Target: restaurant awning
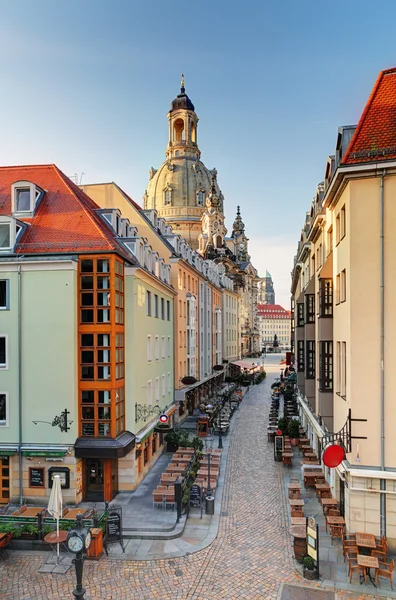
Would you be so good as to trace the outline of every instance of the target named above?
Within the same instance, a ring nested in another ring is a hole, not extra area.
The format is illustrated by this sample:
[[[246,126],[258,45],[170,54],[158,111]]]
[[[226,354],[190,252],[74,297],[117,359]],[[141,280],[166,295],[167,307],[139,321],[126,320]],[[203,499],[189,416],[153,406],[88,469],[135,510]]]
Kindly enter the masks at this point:
[[[207,383],[223,374],[223,371],[219,371],[207,377],[197,381],[196,383],[189,386],[186,386],[180,389],[175,389],[175,400],[180,402],[185,400],[185,394],[193,390],[198,388],[206,383]]]
[[[114,439],[110,438],[88,438],[81,437],[76,439],[75,446],[75,456],[78,458],[121,458],[127,455],[135,446],[135,435],[128,431],[125,431]]]
[[[240,360],[241,361],[234,361],[230,364],[233,364],[241,368],[242,369],[253,370],[259,367],[258,366],[256,363],[253,368],[252,366],[252,362]]]

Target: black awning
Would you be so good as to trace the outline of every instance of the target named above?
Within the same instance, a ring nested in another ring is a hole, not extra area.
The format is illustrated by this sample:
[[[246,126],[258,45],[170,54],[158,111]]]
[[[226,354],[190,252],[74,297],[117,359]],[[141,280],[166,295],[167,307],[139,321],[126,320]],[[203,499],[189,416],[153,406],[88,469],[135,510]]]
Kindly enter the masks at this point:
[[[78,458],[121,458],[127,455],[135,446],[136,436],[127,430],[114,439],[108,438],[94,438],[78,437],[75,443],[75,456]]]

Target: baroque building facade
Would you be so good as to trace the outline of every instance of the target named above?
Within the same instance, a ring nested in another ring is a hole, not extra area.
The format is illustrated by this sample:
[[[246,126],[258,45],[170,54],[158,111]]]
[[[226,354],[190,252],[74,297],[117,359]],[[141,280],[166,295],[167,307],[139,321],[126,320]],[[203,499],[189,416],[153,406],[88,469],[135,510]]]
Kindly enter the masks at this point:
[[[194,105],[186,93],[183,78],[180,93],[172,102],[168,115],[169,135],[165,161],[158,170],[151,168],[149,182],[143,198],[145,210],[154,210],[172,226],[174,233],[178,234],[204,258],[222,266],[225,275],[232,280],[234,292],[238,298],[229,299],[230,305],[237,307],[237,332],[233,332],[233,339],[227,340],[228,355],[226,360],[235,359],[245,356],[255,356],[260,354],[260,340],[257,311],[258,284],[260,280],[257,270],[252,265],[248,251],[248,241],[239,206],[230,237],[227,237],[227,229],[225,225],[224,198],[218,183],[216,169],[208,169],[200,159],[201,155],[197,142],[198,119]]]

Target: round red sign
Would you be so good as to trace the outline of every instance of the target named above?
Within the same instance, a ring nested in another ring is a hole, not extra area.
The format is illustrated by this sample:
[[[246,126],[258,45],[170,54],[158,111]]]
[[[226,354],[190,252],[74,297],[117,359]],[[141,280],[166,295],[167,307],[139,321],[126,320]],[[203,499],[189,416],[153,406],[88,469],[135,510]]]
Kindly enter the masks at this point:
[[[334,468],[341,464],[341,463],[345,458],[345,453],[343,447],[335,444],[330,446],[326,448],[323,454],[323,461],[326,466],[330,468]]]
[[[277,437],[278,436],[281,436],[282,434],[282,432],[279,428],[276,432]]]
[[[167,423],[169,421],[169,417],[165,414],[161,414],[159,417],[159,421],[162,423]]]

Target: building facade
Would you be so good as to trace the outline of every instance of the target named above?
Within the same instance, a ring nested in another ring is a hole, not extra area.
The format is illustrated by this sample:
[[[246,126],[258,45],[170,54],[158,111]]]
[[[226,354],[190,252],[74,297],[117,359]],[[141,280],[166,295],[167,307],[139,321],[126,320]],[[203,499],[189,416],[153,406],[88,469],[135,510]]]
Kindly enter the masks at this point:
[[[291,317],[290,312],[279,305],[265,304],[258,303],[258,314],[260,337],[260,347],[263,348],[271,347],[274,345],[275,337],[279,348],[283,350],[290,347],[291,329]]]
[[[339,127],[335,154],[327,159],[324,180],[319,186],[304,223],[292,274],[292,303],[294,323],[294,348],[302,416],[315,449],[320,453],[335,433],[335,440],[340,439],[346,451],[345,460],[335,469],[325,471],[345,518],[348,531],[363,531],[377,535],[386,535],[392,547],[396,545],[396,503],[394,493],[396,481],[396,448],[394,442],[394,411],[391,381],[395,351],[393,341],[396,325],[392,309],[395,296],[395,240],[392,227],[396,216],[393,198],[396,185],[396,131],[394,118],[396,114],[396,69],[391,69],[380,74],[357,126]]]

